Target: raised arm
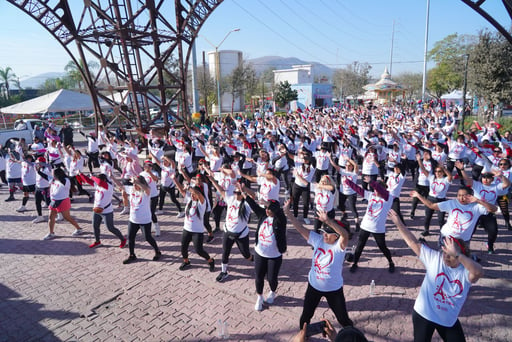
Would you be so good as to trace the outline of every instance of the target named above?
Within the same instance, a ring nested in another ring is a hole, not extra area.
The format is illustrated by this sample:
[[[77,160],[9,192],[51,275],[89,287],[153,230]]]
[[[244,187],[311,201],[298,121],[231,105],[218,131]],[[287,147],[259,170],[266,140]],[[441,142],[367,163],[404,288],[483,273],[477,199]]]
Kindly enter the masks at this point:
[[[455,258],[468,270],[469,274],[468,278],[471,283],[476,283],[483,275],[483,269],[481,265],[477,262],[468,257],[464,254],[457,250],[456,243],[453,239],[449,237],[444,237],[444,246],[442,246],[443,252]]]
[[[410,193],[411,197],[415,197],[419,199],[424,205],[433,210],[439,211],[439,208],[438,203],[432,203],[431,201],[424,197],[416,191],[414,190]]]
[[[455,167],[459,170],[460,170],[464,180],[467,186],[470,187],[473,185],[473,181],[472,177],[467,174],[464,169],[464,164],[460,161],[456,161],[455,163]]]
[[[392,208],[388,214],[389,218],[394,222],[398,229],[402,237],[407,244],[413,251],[419,257],[421,250],[421,244],[416,238],[409,230],[404,224],[396,212]]]
[[[290,209],[290,205],[291,201],[290,199],[285,202],[283,209],[285,214],[287,218],[292,224],[295,229],[299,232],[302,237],[307,241],[309,240],[310,230],[304,227],[302,223],[293,215]]]
[[[342,249],[346,248],[348,244],[349,238],[348,230],[345,229],[341,226],[333,219],[328,217],[326,211],[317,210],[318,219],[322,222],[326,224],[333,229],[340,235],[339,242]]]

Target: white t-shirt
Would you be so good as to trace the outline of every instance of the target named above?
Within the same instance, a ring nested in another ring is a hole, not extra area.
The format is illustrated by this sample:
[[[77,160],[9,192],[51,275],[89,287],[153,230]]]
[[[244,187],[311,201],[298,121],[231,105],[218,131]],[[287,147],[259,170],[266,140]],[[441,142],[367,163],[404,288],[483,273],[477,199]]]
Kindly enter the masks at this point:
[[[369,232],[376,233],[386,233],[386,223],[387,215],[392,205],[393,200],[393,196],[389,195],[389,197],[387,201],[383,198],[375,195],[372,191],[365,191],[365,197],[368,201],[368,205],[365,214],[361,223],[361,229]]]
[[[158,196],[159,194],[157,186],[157,183],[148,172],[144,171],[139,174],[142,176],[143,176],[147,183],[150,188],[150,197],[152,198]]]
[[[469,280],[469,271],[461,264],[455,268],[450,267],[444,264],[441,252],[433,250],[422,244],[421,248],[420,259],[426,268],[426,274],[420,289],[420,292],[414,304],[414,310],[422,317],[430,321],[445,327],[452,327],[455,323],[462,307],[467,297],[471,284]]]
[[[22,182],[24,186],[35,185],[36,183],[36,173],[34,165],[24,161],[24,162],[21,163],[22,170],[21,179],[22,177]]]
[[[134,187],[130,187],[129,199],[130,201],[130,214],[129,221],[133,223],[140,224],[147,224],[151,222],[150,196],[142,191],[135,191]]]
[[[352,195],[356,193],[351,187],[346,184],[345,180],[347,179],[353,182],[353,183],[357,183],[357,173],[353,172],[340,170],[341,179],[340,186],[340,192],[345,195],[347,196]]]
[[[319,291],[328,292],[338,290],[343,286],[342,268],[345,256],[345,251],[341,249],[338,239],[334,244],[325,244],[322,235],[310,230],[308,242],[314,249],[311,267],[308,277],[308,281],[312,287]]]
[[[423,160],[422,162],[424,167],[428,174],[428,177],[421,169],[418,176],[417,183],[422,186],[429,186],[429,176],[432,175],[432,162],[429,160]]]
[[[330,163],[329,158],[330,153],[328,152],[320,151],[316,151],[314,154],[314,156],[316,160],[316,169],[321,170],[327,170],[329,166]]]
[[[405,178],[401,173],[397,174],[394,172],[389,175],[386,185],[390,195],[394,197],[399,197],[403,185],[405,181]]]
[[[59,180],[55,179],[51,181],[50,186],[50,198],[52,201],[55,200],[63,200],[69,197],[69,192],[71,184],[69,180],[70,179],[65,179],[65,184],[63,185]]]
[[[471,203],[463,206],[458,200],[454,199],[438,203],[439,210],[448,213],[447,221],[441,230],[441,236],[451,236],[458,239],[462,239],[464,241],[469,241],[479,217],[488,213],[487,209],[483,206],[477,203]]]
[[[264,201],[273,200],[279,200],[279,196],[280,182],[278,179],[275,185],[272,181],[270,181],[265,177],[257,177],[257,184],[261,186],[260,187],[258,194],[260,200],[266,200]]]
[[[496,203],[498,196],[506,194],[507,191],[503,189],[503,183],[497,184],[492,184],[487,186],[482,183],[478,181],[473,181],[472,187],[474,192],[475,197],[491,204],[496,205]]]
[[[171,167],[173,166],[166,166],[162,164],[161,167],[161,177],[160,182],[162,186],[171,188],[175,187],[175,183],[173,179],[172,180],[171,175],[175,174],[175,169]]]
[[[104,209],[102,213],[107,214],[113,212],[113,206],[111,205],[113,194],[114,188],[112,184],[107,183],[107,189],[104,188],[95,183],[94,185],[95,191],[94,202],[93,207],[100,207]]]
[[[318,188],[314,189],[316,190],[314,200],[315,205],[317,210],[322,210],[328,212],[329,212],[334,208],[335,196],[336,191],[325,190],[321,190]]]
[[[184,230],[195,233],[204,233],[205,228],[203,223],[203,219],[206,209],[206,199],[203,204],[199,201],[194,201],[190,200],[190,206],[189,210],[185,210]]]
[[[224,227],[224,230],[229,232],[236,233],[241,233],[240,238],[246,237],[249,233],[248,224],[249,214],[251,211],[249,204],[246,202],[244,202],[244,206],[248,217],[244,219],[239,216],[239,210],[242,210],[244,208],[240,208],[241,201],[237,200],[235,196],[228,197],[226,202],[227,206],[226,219]]]
[[[298,178],[300,177],[295,177],[295,184],[301,187],[307,187],[311,182],[314,176],[315,170],[313,167],[309,166],[304,166],[297,167],[296,165],[295,170],[295,174],[300,176],[306,180],[306,182],[305,182],[301,179]]]
[[[430,175],[432,176],[429,176],[429,181],[430,185],[429,196],[441,199],[445,198],[448,190],[451,183],[448,179],[448,177],[438,178],[437,179],[434,175]]]
[[[276,240],[273,228],[273,217],[267,217],[262,223],[259,229],[258,234],[258,243],[255,247],[255,252],[259,255],[263,257],[270,258],[276,258],[281,256],[277,246],[277,240]]]
[[[362,164],[362,173],[366,175],[374,175],[378,174],[378,167],[375,163],[375,156],[377,156],[373,153],[368,153],[364,156]]]
[[[48,179],[45,179],[37,173],[36,174],[36,188],[40,189],[44,189],[49,187],[50,186],[50,182],[52,179],[51,171],[47,168],[49,167],[45,167],[40,169],[40,172],[48,176]]]

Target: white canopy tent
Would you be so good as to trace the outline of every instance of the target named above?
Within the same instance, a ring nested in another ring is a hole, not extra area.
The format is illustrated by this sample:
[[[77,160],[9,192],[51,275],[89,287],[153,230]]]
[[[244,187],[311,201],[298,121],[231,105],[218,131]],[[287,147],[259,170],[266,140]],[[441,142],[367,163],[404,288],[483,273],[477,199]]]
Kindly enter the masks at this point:
[[[0,108],[0,113],[5,114],[32,114],[52,112],[85,111],[94,110],[93,102],[90,95],[64,89],[62,89],[57,91],[29,100],[6,107]],[[107,108],[112,107],[104,101],[100,100],[100,108]]]
[[[463,92],[460,90],[453,90],[451,93],[445,94],[441,96],[441,99],[445,100],[447,103],[452,102],[457,105],[462,105],[463,101]],[[466,94],[466,100],[471,100],[472,96],[468,94]]]

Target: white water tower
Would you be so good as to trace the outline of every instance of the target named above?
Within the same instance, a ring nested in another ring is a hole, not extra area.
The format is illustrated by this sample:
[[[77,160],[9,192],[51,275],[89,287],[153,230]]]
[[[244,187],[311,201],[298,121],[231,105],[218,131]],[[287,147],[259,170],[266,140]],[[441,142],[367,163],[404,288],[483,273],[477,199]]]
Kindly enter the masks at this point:
[[[215,51],[208,52],[208,56],[209,72],[214,78],[217,86],[218,84],[218,76],[222,80],[233,72],[233,70],[243,64],[243,55],[241,51],[233,50],[223,50],[218,52],[218,57]],[[231,112],[233,99],[231,94],[223,92],[221,88],[221,94],[220,98],[221,106],[221,112]],[[234,99],[233,111],[243,111],[243,94],[241,94]],[[219,114],[219,106],[214,104],[212,107],[212,113]]]

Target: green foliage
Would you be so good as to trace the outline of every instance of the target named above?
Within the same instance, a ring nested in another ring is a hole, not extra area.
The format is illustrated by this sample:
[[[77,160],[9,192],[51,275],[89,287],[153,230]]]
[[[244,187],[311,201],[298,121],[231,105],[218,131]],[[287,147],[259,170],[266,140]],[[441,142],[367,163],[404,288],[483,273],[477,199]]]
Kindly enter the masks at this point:
[[[13,71],[12,68],[8,66],[4,68],[0,68],[0,91],[5,89],[5,92],[0,92],[0,96],[4,97],[9,100],[9,95],[10,83],[14,83],[17,78],[17,77]]]
[[[231,94],[233,99],[232,108],[234,103],[235,98],[241,96],[246,92],[251,95],[255,92],[257,81],[256,74],[253,65],[244,61],[233,70],[231,74],[226,77],[224,85],[225,85],[225,90]]]
[[[427,87],[432,95],[439,98],[445,93],[452,91],[461,87],[463,80],[463,74],[459,72],[454,72],[453,67],[449,64],[444,62],[440,62],[436,67],[429,70],[427,78]]]
[[[290,85],[288,81],[283,81],[285,82],[281,82],[275,87],[274,94],[274,99],[277,104],[282,107],[283,107],[290,102],[298,99],[298,94],[297,90],[292,90]]]

